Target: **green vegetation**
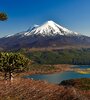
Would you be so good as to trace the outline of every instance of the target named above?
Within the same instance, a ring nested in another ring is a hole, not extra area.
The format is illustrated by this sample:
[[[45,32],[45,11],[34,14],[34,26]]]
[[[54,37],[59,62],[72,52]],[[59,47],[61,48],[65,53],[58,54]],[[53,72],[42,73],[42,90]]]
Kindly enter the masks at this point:
[[[30,71],[40,71],[43,72],[41,71],[45,72],[53,70],[55,70],[55,66],[51,65],[45,65],[35,64],[30,65],[32,66],[28,66],[27,70]]]
[[[84,64],[89,65],[90,63],[90,49],[68,49],[53,51],[31,51],[23,49],[25,50],[19,51],[15,53],[14,51],[13,53],[11,52],[5,53],[1,52],[0,55],[0,71],[4,73],[4,77],[6,80],[8,75],[9,79],[11,79],[12,75],[12,73],[23,71],[47,71],[56,70],[55,66],[52,65],[57,64],[67,64],[86,65]],[[32,65],[29,63],[27,62],[31,60],[32,61]],[[62,68],[64,68],[63,66]],[[58,70],[60,70],[59,68]]]
[[[34,51],[30,52],[32,51],[25,52],[25,49],[23,53],[29,58],[33,61],[35,62],[33,63],[40,64],[72,64],[77,65],[75,64],[82,65],[90,65],[90,49],[79,49],[81,50],[77,49],[78,50],[74,49],[66,50],[68,49],[64,50],[54,51]]]
[[[0,12],[0,21],[3,21],[8,19],[7,15],[5,14],[7,13]]]
[[[21,53],[2,53],[4,52],[0,53],[0,71],[4,73],[4,79],[8,79],[7,78],[11,80],[12,76],[12,73],[15,72],[19,71],[23,71],[28,64],[28,60],[25,56],[20,54]]]
[[[61,85],[70,86],[72,86],[81,90],[90,90],[90,78],[83,78],[79,79],[75,79],[67,80],[61,82]]]

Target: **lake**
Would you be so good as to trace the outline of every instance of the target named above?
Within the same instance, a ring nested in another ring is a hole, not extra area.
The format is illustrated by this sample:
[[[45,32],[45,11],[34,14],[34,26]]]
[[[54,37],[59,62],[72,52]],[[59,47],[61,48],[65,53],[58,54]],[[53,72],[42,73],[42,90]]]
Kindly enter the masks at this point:
[[[82,74],[77,72],[71,71],[66,71],[68,72],[63,72],[51,74],[38,74],[32,75],[24,76],[24,78],[31,78],[35,80],[42,80],[46,81],[50,83],[59,84],[61,81],[70,79],[81,78],[90,78],[90,74]],[[90,66],[74,66],[77,68],[85,69],[90,68]]]
[[[90,68],[90,65],[76,65],[71,67],[76,68],[85,69]]]

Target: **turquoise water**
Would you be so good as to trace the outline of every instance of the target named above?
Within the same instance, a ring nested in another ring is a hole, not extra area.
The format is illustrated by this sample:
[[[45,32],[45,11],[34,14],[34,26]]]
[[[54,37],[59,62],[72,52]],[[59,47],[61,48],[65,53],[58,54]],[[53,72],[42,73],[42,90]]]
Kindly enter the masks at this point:
[[[31,78],[35,80],[43,80],[51,83],[50,83],[59,84],[60,82],[64,80],[68,80],[68,79],[75,79],[75,78],[90,78],[90,74],[81,74],[73,71],[68,71],[68,72],[60,72],[60,73],[54,73],[54,74],[35,74],[35,75],[24,76],[24,78]],[[86,68],[90,68],[90,66],[86,66]],[[77,66],[78,68],[81,68],[81,66],[79,67],[79,66]],[[85,69],[85,66],[82,66]],[[76,67],[76,66],[75,66]]]
[[[77,68],[84,69],[90,68],[90,65],[75,65],[77,66],[73,66],[73,68]]]

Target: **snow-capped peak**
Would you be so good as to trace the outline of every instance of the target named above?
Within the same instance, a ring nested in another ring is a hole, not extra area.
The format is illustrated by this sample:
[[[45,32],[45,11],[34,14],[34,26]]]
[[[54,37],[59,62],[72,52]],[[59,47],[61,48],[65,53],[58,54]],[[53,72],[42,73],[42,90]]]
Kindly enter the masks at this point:
[[[31,27],[26,31],[18,33],[12,36],[17,36],[21,37],[35,35],[44,36],[42,37],[49,36],[54,36],[59,35],[72,36],[76,36],[81,35],[76,32],[71,31],[66,28],[65,28],[51,20],[44,23],[44,24],[40,26],[35,24],[33,27]],[[9,35],[8,37],[10,37]]]
[[[51,21],[48,21],[42,25],[36,28],[29,33],[29,35],[33,34],[45,36],[49,36],[62,35],[80,35],[78,33],[74,32],[71,31],[66,28],[63,27],[57,24],[53,21],[49,20]]]

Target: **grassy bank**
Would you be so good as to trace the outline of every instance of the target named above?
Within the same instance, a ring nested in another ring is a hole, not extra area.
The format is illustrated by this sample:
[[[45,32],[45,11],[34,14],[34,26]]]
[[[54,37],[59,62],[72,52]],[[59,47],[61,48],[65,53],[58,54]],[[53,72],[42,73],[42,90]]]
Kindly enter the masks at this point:
[[[58,73],[66,71],[71,71],[75,70],[71,67],[74,65],[65,64],[51,65],[39,65],[35,64],[30,66],[29,66],[27,70],[26,68],[26,71],[20,73],[16,73],[15,75],[15,79],[17,77],[23,77],[24,75],[27,76],[25,75],[39,74],[45,74]]]

